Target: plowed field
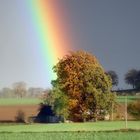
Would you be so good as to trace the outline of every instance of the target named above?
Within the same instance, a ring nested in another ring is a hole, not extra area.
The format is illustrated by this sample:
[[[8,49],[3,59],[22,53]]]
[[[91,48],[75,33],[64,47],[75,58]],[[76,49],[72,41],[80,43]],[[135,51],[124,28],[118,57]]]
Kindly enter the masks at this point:
[[[2,122],[15,121],[15,118],[20,110],[21,111],[23,112],[25,116],[25,120],[29,119],[27,118],[31,116],[36,116],[38,112],[39,105],[14,105],[12,106],[0,106],[0,122]]]

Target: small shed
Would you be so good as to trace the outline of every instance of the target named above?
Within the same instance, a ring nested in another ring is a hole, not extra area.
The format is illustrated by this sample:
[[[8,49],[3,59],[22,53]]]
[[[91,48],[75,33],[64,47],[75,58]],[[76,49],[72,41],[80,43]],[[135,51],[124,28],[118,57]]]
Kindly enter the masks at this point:
[[[61,116],[56,116],[56,115],[53,111],[51,106],[47,105],[41,105],[40,110],[36,117],[34,118],[34,122],[43,123],[57,123],[61,121],[62,123],[63,120]]]

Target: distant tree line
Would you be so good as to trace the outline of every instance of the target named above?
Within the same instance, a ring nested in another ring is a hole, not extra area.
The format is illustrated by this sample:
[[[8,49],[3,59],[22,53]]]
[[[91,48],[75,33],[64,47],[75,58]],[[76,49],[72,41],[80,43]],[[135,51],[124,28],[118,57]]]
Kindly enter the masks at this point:
[[[13,88],[5,87],[4,88],[0,90],[0,97],[3,98],[11,98],[16,97],[21,98],[26,97],[30,98],[31,97],[39,97],[45,92],[43,91],[47,91],[48,90],[38,87],[31,87],[27,88],[27,84],[24,82],[17,82],[13,84],[12,87]]]
[[[27,85],[26,83],[21,81],[22,82],[17,82],[12,85],[12,88],[6,87],[4,87],[4,88],[0,90],[0,97],[18,97],[20,98],[25,97],[38,97],[42,95],[42,93],[48,93],[51,91],[48,89],[44,89],[40,87],[29,87],[27,90]],[[133,89],[140,90],[140,70],[132,69],[131,69],[125,74],[124,79],[126,84],[131,85]],[[110,70],[105,73],[110,77],[112,84],[113,87],[117,87],[119,83],[119,78],[117,73],[113,70]]]
[[[128,71],[125,75],[125,82],[133,87],[133,89],[138,89],[139,91],[140,87],[140,70],[132,69]]]
[[[140,70],[132,69],[128,70],[129,71],[125,74],[124,79],[125,83],[132,86],[133,89],[140,90]],[[106,74],[109,75],[112,81],[112,83],[113,87],[118,86],[119,80],[118,76],[116,72],[112,70],[108,71],[107,70]]]

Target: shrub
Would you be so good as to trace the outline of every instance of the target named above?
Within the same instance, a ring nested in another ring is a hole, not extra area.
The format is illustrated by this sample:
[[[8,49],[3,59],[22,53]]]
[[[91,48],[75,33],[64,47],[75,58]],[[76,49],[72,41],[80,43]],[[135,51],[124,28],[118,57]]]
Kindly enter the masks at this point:
[[[26,123],[25,122],[25,115],[23,111],[21,110],[20,109],[17,113],[17,116],[15,118],[16,122]]]
[[[138,99],[138,100],[133,102],[128,105],[128,113],[129,113],[135,117],[136,119],[140,119],[140,99]]]

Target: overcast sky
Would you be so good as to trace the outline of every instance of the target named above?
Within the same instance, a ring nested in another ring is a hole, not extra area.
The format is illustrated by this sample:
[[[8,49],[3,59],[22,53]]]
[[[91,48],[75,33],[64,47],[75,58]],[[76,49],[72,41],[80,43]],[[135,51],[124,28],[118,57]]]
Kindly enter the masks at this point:
[[[70,25],[72,29],[73,37],[78,43],[77,46],[74,46],[75,50],[79,50],[82,49],[92,53],[98,58],[103,67],[107,70],[115,70],[119,77],[119,84],[118,88],[130,88],[125,85],[124,80],[124,75],[128,70],[133,68],[140,69],[140,4],[140,0],[59,0],[64,6],[67,11],[69,18]],[[21,17],[21,10],[19,6],[20,5],[18,0],[0,0],[0,88],[4,87],[9,86],[13,83],[19,81],[25,81],[29,86],[40,87],[44,87],[44,88],[49,86],[43,75],[46,73],[41,71],[38,63],[43,63],[37,61],[38,52],[32,52],[32,49],[28,49],[27,40],[32,39],[33,41],[33,37],[29,38],[25,29],[22,22],[28,23],[28,21],[24,21],[25,18]],[[26,9],[22,9],[25,13],[28,14]]]

